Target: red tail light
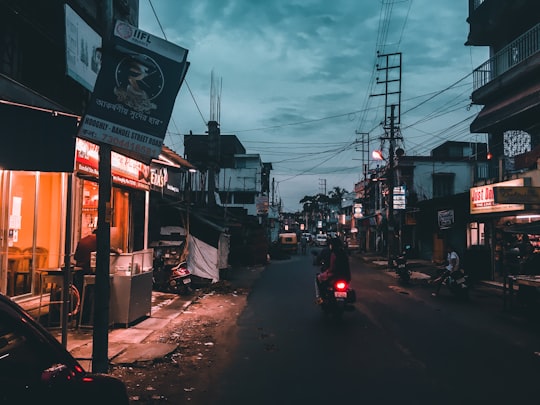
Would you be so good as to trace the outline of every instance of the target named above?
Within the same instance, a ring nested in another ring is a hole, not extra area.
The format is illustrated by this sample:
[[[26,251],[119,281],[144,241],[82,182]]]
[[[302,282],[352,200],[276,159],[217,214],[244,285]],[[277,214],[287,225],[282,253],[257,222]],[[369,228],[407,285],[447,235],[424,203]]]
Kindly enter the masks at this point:
[[[336,281],[334,285],[335,290],[340,291],[346,291],[348,286],[347,282],[343,281],[339,280],[341,281]]]

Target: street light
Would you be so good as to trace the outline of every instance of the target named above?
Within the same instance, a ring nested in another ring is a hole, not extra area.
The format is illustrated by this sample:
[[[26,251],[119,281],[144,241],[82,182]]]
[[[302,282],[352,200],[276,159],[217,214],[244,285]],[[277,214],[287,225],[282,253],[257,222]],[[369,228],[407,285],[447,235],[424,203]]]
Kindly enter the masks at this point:
[[[373,149],[372,154],[373,159],[378,160],[386,160],[383,155],[381,150],[374,150]]]

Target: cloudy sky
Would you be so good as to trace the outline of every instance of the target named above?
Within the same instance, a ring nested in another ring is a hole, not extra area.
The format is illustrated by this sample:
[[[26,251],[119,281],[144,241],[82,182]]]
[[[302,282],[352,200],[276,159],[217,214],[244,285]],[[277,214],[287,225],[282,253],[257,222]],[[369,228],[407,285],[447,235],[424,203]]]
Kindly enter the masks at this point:
[[[264,162],[273,163],[274,201],[282,200],[284,211],[297,211],[301,197],[330,191],[336,186],[353,192],[355,182],[363,179],[363,164],[374,166],[377,162],[368,162],[369,150],[380,149],[385,115],[384,79],[398,79],[399,68],[384,70],[387,55],[401,53],[401,110],[399,128],[403,141],[399,144],[408,155],[429,155],[430,150],[447,140],[485,141],[485,135],[469,134],[469,125],[480,106],[470,106],[473,69],[487,59],[487,49],[466,47],[468,1],[393,0],[140,0],[140,28],[189,50],[188,59],[191,65],[177,98],[165,144],[183,156],[183,134],[205,134],[207,121],[214,118],[220,122],[222,134],[236,134],[249,153],[259,153]],[[212,76],[219,95],[219,116],[211,117],[211,90]],[[388,96],[387,104],[398,104],[398,95]],[[395,80],[388,88],[389,93],[397,90]],[[396,58],[388,58],[389,66],[396,66]]]

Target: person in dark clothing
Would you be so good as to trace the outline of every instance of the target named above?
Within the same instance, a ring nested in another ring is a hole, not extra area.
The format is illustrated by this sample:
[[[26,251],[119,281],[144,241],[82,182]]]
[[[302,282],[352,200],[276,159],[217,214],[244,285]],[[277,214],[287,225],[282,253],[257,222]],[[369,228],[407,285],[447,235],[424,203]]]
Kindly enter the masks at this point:
[[[342,279],[348,282],[351,282],[351,275],[348,256],[341,241],[337,238],[329,239],[328,245],[330,254],[328,267],[316,276],[317,294],[317,298],[320,298],[320,292],[325,291],[327,286],[334,281],[338,279]]]

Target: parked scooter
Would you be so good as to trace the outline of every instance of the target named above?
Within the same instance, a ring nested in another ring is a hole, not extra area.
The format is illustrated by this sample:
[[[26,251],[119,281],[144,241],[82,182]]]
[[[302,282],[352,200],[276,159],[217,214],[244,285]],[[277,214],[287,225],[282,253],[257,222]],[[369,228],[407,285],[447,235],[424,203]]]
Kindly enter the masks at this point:
[[[451,293],[457,297],[464,299],[468,299],[471,286],[470,280],[468,275],[461,270],[459,270],[452,272],[445,269],[441,276],[436,280],[440,280],[442,279],[441,283],[447,287]],[[436,295],[435,293],[432,294]]]
[[[398,256],[394,257],[393,262],[394,269],[399,278],[402,283],[407,284],[410,282],[411,276],[411,271],[407,265],[407,249],[404,249]]]
[[[186,295],[192,292],[191,283],[191,274],[185,261],[181,261],[176,247],[172,249],[168,246],[163,248],[154,249],[153,286],[155,290],[165,292],[177,293],[182,295]]]
[[[454,272],[449,272],[445,275],[445,279],[443,281],[443,285],[446,285],[453,295],[463,298],[468,298],[470,288],[469,277],[466,273],[465,275],[461,270]]]

